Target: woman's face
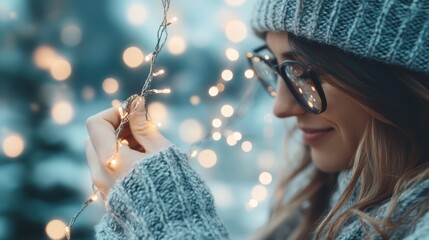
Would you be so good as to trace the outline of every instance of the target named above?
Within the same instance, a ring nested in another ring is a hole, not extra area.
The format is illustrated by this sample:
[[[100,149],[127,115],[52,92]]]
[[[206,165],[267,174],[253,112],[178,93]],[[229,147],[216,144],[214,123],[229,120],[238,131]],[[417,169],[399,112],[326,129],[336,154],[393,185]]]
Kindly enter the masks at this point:
[[[283,79],[279,77],[278,82],[278,92],[273,109],[274,114],[280,118],[295,116],[297,120],[298,127],[303,134],[303,142],[310,147],[312,159],[317,168],[325,172],[337,172],[348,168],[360,142],[362,136],[367,124],[370,119],[370,115],[358,104],[350,97],[338,89],[326,82],[322,82],[322,87],[326,96],[327,104],[327,108],[325,112],[317,115],[310,113],[303,109],[295,99],[288,89]],[[267,44],[276,57],[279,63],[287,59],[282,58],[284,53],[292,50],[289,45],[287,37],[287,33],[280,33],[268,32],[266,40]]]

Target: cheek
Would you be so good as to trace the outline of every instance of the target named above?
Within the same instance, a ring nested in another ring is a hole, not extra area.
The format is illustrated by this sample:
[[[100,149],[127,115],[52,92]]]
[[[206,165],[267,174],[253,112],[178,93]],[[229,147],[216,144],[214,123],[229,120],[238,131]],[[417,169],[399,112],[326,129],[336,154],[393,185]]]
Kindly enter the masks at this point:
[[[348,96],[336,90],[326,91],[328,104],[328,108],[323,114],[324,119],[332,125],[336,129],[332,135],[325,143],[318,147],[311,148],[311,152],[315,165],[321,170],[327,172],[335,172],[347,169],[350,165],[359,145],[368,123],[370,119],[370,115],[358,104]]]

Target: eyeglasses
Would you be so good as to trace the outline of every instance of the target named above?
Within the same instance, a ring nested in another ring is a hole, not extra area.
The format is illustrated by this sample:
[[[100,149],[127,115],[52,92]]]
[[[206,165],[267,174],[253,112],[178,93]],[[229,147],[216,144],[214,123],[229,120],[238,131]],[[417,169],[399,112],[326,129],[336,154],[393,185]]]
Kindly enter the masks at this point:
[[[264,45],[247,53],[247,59],[256,76],[269,94],[273,97],[277,97],[277,82],[278,76],[282,77],[290,91],[300,105],[308,111],[315,114],[319,114],[325,111],[327,104],[325,96],[316,72],[309,66],[303,63],[291,60],[286,60],[278,64],[271,51]]]

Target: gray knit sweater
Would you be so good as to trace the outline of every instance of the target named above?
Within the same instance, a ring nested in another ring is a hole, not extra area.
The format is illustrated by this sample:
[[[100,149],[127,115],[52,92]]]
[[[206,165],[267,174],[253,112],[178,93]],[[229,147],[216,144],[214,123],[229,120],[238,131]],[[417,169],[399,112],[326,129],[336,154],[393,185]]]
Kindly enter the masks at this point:
[[[229,235],[216,213],[213,198],[207,186],[194,170],[189,166],[187,156],[174,146],[168,148],[137,163],[132,170],[125,178],[118,181],[109,193],[106,202],[107,213],[103,217],[95,229],[97,239],[122,239],[126,240],[141,239],[228,239]],[[392,235],[392,239],[429,239],[429,213],[426,213],[415,223],[401,227]],[[411,189],[402,196],[398,214],[405,212],[408,206],[425,198],[429,195],[429,179],[419,184],[415,189]],[[340,232],[337,239],[361,239],[365,235],[358,219],[352,219]],[[338,183],[337,192],[333,196],[333,202],[344,188],[348,180],[347,175],[343,174]],[[382,217],[387,203],[372,211],[378,217]]]

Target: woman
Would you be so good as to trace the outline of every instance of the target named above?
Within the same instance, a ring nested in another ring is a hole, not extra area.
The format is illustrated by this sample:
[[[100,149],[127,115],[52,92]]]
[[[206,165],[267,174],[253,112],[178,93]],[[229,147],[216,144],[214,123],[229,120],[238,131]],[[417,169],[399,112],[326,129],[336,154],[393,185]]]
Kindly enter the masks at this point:
[[[282,179],[269,222],[257,235],[257,239],[360,239],[364,238],[399,239],[429,239],[429,111],[429,1],[316,1],[288,1],[262,0],[257,3],[253,24],[255,31],[266,40],[266,45],[248,54],[249,61],[263,85],[275,99],[274,112],[279,118],[294,117],[297,121],[297,130],[303,134],[304,153],[296,169]],[[87,153],[94,183],[107,196],[106,203],[108,211],[97,228],[97,238],[102,239],[148,239],[155,238],[190,239],[228,239],[228,234],[216,215],[211,194],[198,176],[188,166],[186,156],[161,135],[153,124],[146,120],[143,99],[135,99],[134,104],[138,111],[130,118],[129,145],[119,149],[119,163],[113,168],[108,165],[115,151],[114,129],[119,125],[119,114],[112,108],[87,120],[90,139],[87,144]],[[309,180],[304,182],[295,180],[303,177]]]

